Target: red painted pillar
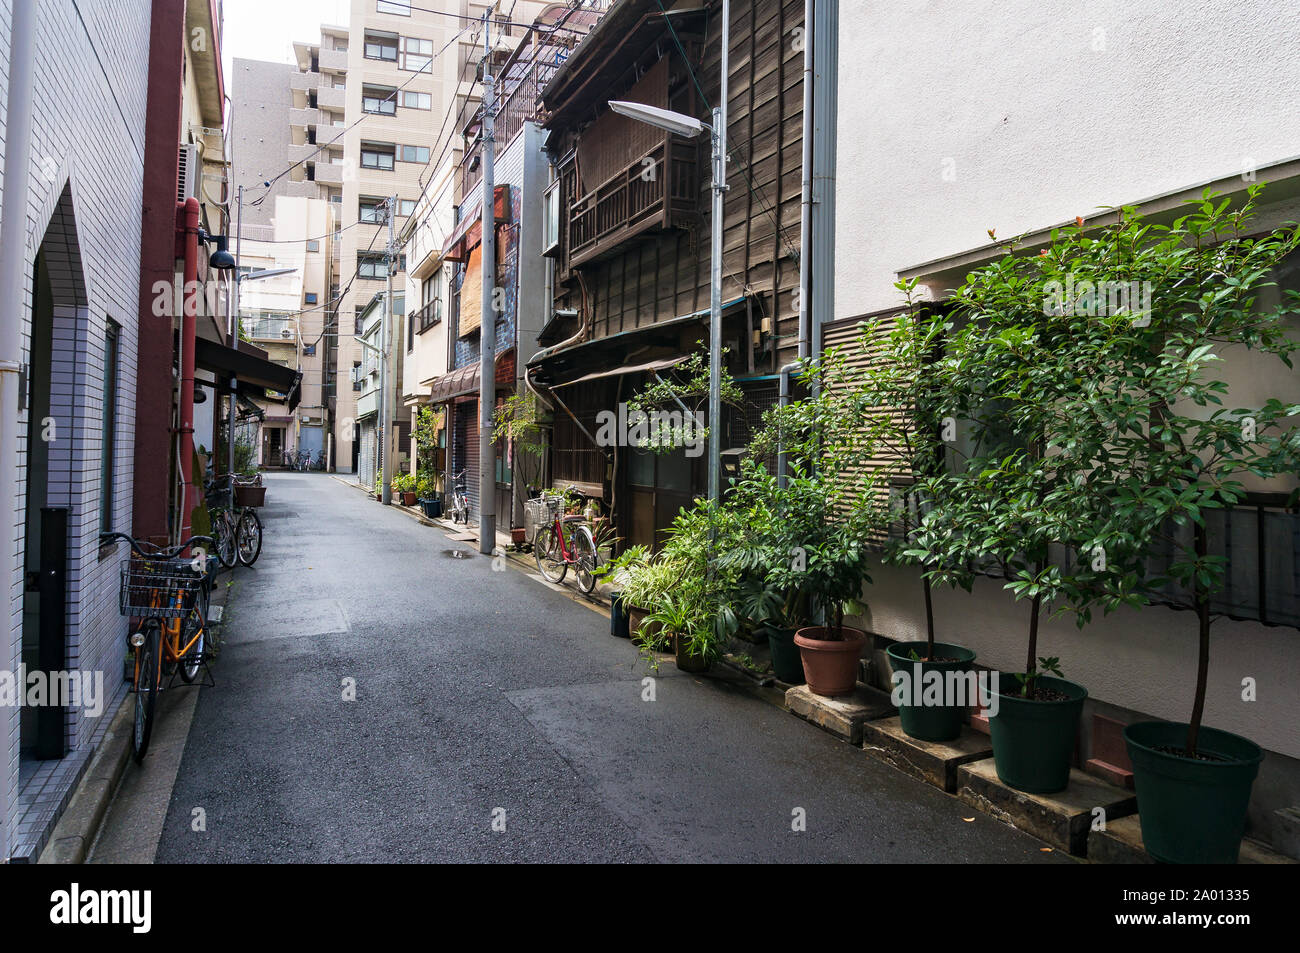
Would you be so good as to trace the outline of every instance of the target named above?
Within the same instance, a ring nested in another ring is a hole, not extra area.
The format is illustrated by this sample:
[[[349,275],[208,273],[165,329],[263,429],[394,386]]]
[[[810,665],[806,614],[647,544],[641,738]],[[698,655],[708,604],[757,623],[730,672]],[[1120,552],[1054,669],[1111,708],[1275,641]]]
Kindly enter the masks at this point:
[[[193,434],[195,362],[197,319],[199,300],[198,266],[199,246],[200,204],[196,198],[190,197],[178,208],[183,218],[184,261],[183,274],[184,303],[180,333],[180,387],[178,413],[179,458],[182,490],[182,503],[180,539],[184,540],[191,535],[191,515],[198,498],[193,476],[194,448]]]
[[[144,155],[139,304],[137,316],[133,516],[133,536],[144,537],[168,537],[171,471],[173,456],[173,335],[177,218],[178,147],[181,140],[183,76],[185,41],[185,3],[174,0],[153,0],[150,27],[148,90]]]

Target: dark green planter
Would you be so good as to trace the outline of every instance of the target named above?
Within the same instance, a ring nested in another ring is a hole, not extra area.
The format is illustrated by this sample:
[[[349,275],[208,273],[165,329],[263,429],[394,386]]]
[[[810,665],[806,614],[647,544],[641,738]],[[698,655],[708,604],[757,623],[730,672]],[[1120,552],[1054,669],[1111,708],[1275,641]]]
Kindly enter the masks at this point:
[[[774,673],[780,681],[794,685],[803,684],[805,680],[800,650],[793,641],[795,630],[766,626],[766,631]]]
[[[436,518],[440,516],[442,511],[442,501],[439,499],[430,499],[422,498],[418,501],[422,508],[424,515],[428,518]]]
[[[1018,697],[1019,684],[1012,674],[1001,674],[997,695],[998,713],[989,719],[996,769],[1000,779],[1012,787],[1030,793],[1046,794],[1064,790],[1067,786],[1083,703],[1088,693],[1084,687],[1066,680],[1049,676],[1040,677],[1039,684],[1071,695],[1070,700],[1050,702],[1026,700]]]
[[[621,592],[612,592],[611,597],[611,608],[610,612],[611,626],[611,635],[626,639],[630,637],[630,621],[629,616],[624,607]]]
[[[967,709],[978,699],[962,696],[949,699],[945,682],[944,698],[940,704],[902,704],[898,705],[901,726],[908,735],[919,740],[938,742],[953,740],[959,736]],[[939,656],[957,658],[952,662],[920,662],[912,660],[911,651],[924,658],[929,646],[923,641],[896,643],[885,649],[894,672],[907,672],[916,691],[923,691],[926,672],[937,671],[946,679],[948,672],[969,672],[976,655],[974,651],[954,644],[935,642],[934,651]]]
[[[1250,740],[1228,732],[1202,726],[1198,738],[1198,750],[1228,760],[1211,762],[1194,760],[1154,749],[1165,744],[1180,749],[1186,742],[1187,723],[1148,721],[1127,725],[1123,733],[1133,768],[1140,823],[1145,849],[1153,859],[1165,863],[1196,864],[1236,864],[1252,787],[1264,752]]]

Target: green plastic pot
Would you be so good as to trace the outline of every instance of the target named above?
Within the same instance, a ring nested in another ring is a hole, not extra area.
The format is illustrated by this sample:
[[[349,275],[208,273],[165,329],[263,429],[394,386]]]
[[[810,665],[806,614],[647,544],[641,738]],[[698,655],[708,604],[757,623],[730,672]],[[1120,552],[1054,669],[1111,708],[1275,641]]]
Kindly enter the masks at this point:
[[[1261,748],[1244,737],[1203,726],[1198,735],[1198,752],[1219,756],[1223,761],[1201,761],[1154,749],[1168,745],[1181,750],[1186,741],[1187,723],[1148,721],[1129,725],[1122,731],[1132,763],[1141,829],[1146,852],[1155,860],[1166,863],[1236,864],[1253,783],[1264,754]]]
[[[621,592],[612,592],[611,597],[611,607],[610,611],[611,625],[611,635],[626,639],[630,638],[630,620],[627,608],[624,604]]]
[[[773,669],[776,676],[782,682],[794,685],[803,684],[805,680],[800,650],[794,643],[795,630],[767,626],[766,631]]]
[[[1054,689],[1070,696],[1066,701],[1033,701],[1018,697],[1019,684],[1013,675],[1003,673],[998,680],[997,713],[989,718],[996,770],[1000,780],[1012,787],[1029,793],[1046,794],[1064,790],[1067,786],[1083,703],[1088,693],[1084,687],[1060,678],[1040,675],[1038,682],[1042,687]]]
[[[917,694],[923,693],[927,672],[938,672],[945,680],[943,703],[918,703],[898,705],[901,726],[907,735],[920,740],[938,742],[953,740],[960,735],[965,714],[969,707],[977,702],[977,698],[966,697],[964,691],[960,696],[948,697],[946,672],[969,672],[976,656],[974,651],[954,644],[935,642],[934,655],[957,659],[951,662],[913,661],[912,652],[923,659],[928,653],[928,643],[923,641],[896,643],[887,647],[886,652],[894,672],[903,672],[909,676],[910,685]],[[918,701],[917,695],[912,695],[913,701]]]

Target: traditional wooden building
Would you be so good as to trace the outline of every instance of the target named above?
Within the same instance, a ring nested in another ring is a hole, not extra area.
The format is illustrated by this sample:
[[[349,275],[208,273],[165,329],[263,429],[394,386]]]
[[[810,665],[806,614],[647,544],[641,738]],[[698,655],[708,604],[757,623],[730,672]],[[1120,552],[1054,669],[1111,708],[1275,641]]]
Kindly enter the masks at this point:
[[[561,487],[572,484],[606,503],[625,542],[652,544],[682,506],[705,491],[707,454],[684,448],[663,455],[598,438],[598,414],[614,411],[655,374],[673,375],[672,363],[697,351],[707,353],[710,288],[710,144],[707,136],[686,139],[611,112],[609,100],[632,100],[708,119],[719,97],[722,40],[719,3],[667,5],[655,0],[623,0],[610,9],[541,92],[555,173],[548,197],[550,223],[543,250],[554,260],[554,316],[540,334],[541,351],[528,360],[529,379],[552,401],[555,411],[549,483]],[[797,354],[803,86],[803,1],[731,3],[728,123],[728,191],[724,197],[723,330],[727,369],[747,394],[744,406],[727,408],[721,440],[725,459],[744,447],[763,409],[778,398],[778,372]]]

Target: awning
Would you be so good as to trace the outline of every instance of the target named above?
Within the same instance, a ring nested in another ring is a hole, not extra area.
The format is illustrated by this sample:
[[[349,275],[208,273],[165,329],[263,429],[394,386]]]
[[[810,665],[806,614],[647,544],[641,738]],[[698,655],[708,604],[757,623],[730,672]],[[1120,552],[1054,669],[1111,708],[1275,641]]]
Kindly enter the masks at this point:
[[[439,403],[461,396],[479,392],[480,369],[479,362],[459,368],[437,377],[422,380],[420,384],[431,389],[427,400],[432,403]],[[515,349],[511,346],[497,355],[495,361],[495,376],[497,387],[512,386],[515,381]]]
[[[240,340],[237,350],[204,338],[196,338],[196,367],[214,372],[223,383],[233,377],[237,381],[239,393],[250,398],[282,402],[287,401],[290,412],[297,407],[300,399],[301,372],[272,362],[265,351]],[[285,397],[270,396],[268,392],[277,392]]]
[[[481,198],[467,211],[444,244],[441,257],[443,260],[464,261],[470,249],[481,242]],[[496,185],[494,191],[494,212],[495,220],[498,225],[508,223],[511,218],[511,204],[509,196],[509,185]]]
[[[557,388],[608,377],[648,371],[657,372],[677,365],[689,359],[689,355],[647,362],[642,364],[626,365],[611,369],[593,373],[553,386]]]

